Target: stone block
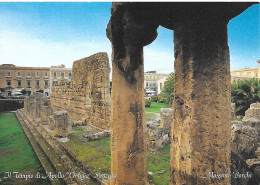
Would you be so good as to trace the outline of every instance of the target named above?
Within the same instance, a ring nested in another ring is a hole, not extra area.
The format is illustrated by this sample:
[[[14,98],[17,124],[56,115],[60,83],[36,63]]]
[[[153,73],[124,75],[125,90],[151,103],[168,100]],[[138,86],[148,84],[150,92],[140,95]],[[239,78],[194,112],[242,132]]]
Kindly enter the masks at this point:
[[[72,131],[72,126],[69,120],[68,116],[67,111],[55,111],[53,114],[53,119],[54,125],[53,136],[67,137]]]

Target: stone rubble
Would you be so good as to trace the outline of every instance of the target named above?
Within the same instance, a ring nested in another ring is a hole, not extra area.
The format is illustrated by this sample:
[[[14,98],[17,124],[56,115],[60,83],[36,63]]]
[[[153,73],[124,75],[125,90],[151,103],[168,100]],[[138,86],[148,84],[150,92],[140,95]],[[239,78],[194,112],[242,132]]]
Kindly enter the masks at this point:
[[[249,109],[245,112],[245,116],[243,117],[242,121],[231,121],[232,125],[231,126],[231,170],[234,174],[238,173],[243,174],[249,173],[253,176],[250,178],[232,178],[232,185],[241,185],[239,184],[248,185],[255,184],[260,181],[260,104],[258,103],[251,104]]]

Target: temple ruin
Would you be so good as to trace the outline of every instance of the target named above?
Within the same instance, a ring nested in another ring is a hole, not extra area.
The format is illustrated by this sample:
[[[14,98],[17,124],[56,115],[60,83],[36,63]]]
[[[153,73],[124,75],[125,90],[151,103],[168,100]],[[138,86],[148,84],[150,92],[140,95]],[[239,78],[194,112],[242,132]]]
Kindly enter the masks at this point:
[[[99,53],[74,62],[71,81],[64,80],[53,85],[50,101],[39,94],[33,95],[25,100],[24,109],[27,114],[23,114],[23,110],[18,110],[28,128],[34,130],[39,137],[42,132],[46,140],[46,148],[52,147],[52,152],[63,162],[67,169],[72,170],[70,165],[77,164],[73,169],[88,171],[88,167],[78,161],[64,146],[56,141],[53,136],[65,137],[70,134],[72,125],[87,125],[103,129],[99,132],[84,134],[83,138],[90,141],[111,135],[111,175],[117,176],[101,183],[115,185],[144,185],[148,184],[146,154],[148,144],[148,149],[155,150],[164,145],[171,142],[170,163],[170,184],[174,185],[213,184],[229,184],[254,183],[255,181],[226,178],[210,178],[209,174],[213,173],[222,174],[230,174],[235,171],[239,171],[242,163],[248,165],[239,172],[250,170],[257,180],[259,169],[259,116],[260,104],[252,104],[242,122],[233,121],[230,126],[231,119],[230,66],[227,27],[229,21],[250,7],[254,3],[113,3],[111,11],[111,18],[107,27],[107,37],[111,40],[113,52],[112,56],[113,78],[112,94],[110,103],[109,76],[110,69],[107,53]],[[144,70],[143,47],[153,42],[157,36],[157,29],[160,25],[174,31],[175,76],[174,89],[174,100],[172,109],[162,110],[161,120],[154,124],[145,124],[144,103]],[[235,120],[235,105],[232,105],[232,116]],[[89,183],[74,179],[80,184]],[[64,152],[67,156],[64,160]],[[52,137],[48,137],[51,132]]]
[[[78,60],[73,63],[72,77],[70,82],[66,81],[62,81],[59,83],[54,83],[50,100],[53,111],[61,111],[65,110],[68,112],[68,116],[73,120],[73,125],[77,125],[86,124],[98,127],[104,129],[110,129],[110,88],[109,77],[110,69],[108,57],[106,53],[97,53],[97,54]]]
[[[113,3],[111,11],[111,18],[107,27],[107,35],[111,42],[113,51],[112,56],[113,75],[112,98],[111,103],[112,107],[111,114],[111,174],[117,174],[117,179],[111,179],[111,184],[131,184],[140,185],[147,184],[145,132],[144,107],[144,72],[143,47],[153,42],[157,36],[157,29],[159,25],[174,31],[175,77],[173,111],[173,121],[171,129],[171,150],[170,173],[170,184],[230,184],[230,178],[208,178],[207,174],[214,172],[222,174],[230,174],[230,117],[231,113],[230,102],[230,65],[227,29],[228,22],[251,6],[254,3]]]

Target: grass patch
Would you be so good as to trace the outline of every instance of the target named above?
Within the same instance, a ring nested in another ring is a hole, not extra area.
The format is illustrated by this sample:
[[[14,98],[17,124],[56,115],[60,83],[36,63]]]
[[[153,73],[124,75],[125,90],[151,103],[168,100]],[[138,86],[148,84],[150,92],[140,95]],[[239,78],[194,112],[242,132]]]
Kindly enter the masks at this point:
[[[146,107],[145,110],[147,112],[160,113],[160,109],[162,108],[166,108],[170,106],[169,105],[164,103],[160,103],[152,102],[151,106],[150,107]]]
[[[0,116],[0,179],[2,179],[2,184],[11,184],[15,182],[8,182],[7,180],[3,180],[4,175],[5,177],[5,172],[19,172],[24,173],[29,171],[35,173],[39,172],[43,173],[43,171],[28,141],[14,113],[2,113]],[[41,180],[41,184],[47,184],[47,182],[42,182]]]
[[[147,168],[149,172],[153,172],[152,179],[150,183],[157,185],[168,185],[169,183],[169,171],[170,153],[170,145],[159,150],[155,153],[153,153],[149,151],[147,151]],[[165,172],[160,174],[160,170],[162,173],[162,170],[165,170]]]
[[[110,136],[99,140],[93,141],[88,141],[79,134],[83,134],[84,126],[78,126],[73,128],[73,133],[70,137],[70,141],[64,143],[66,147],[72,151],[76,156],[77,159],[82,162],[91,167],[94,172],[102,174],[110,174],[111,157],[110,148]],[[170,145],[161,149],[154,153],[147,151],[147,165],[148,171],[153,172],[153,179],[149,182],[155,185],[164,185],[169,184],[169,172],[170,150]],[[156,113],[148,113],[147,114],[153,115]],[[160,174],[160,170],[162,172],[162,170],[166,170]]]
[[[83,133],[81,129],[75,127],[74,130],[75,131],[68,142],[64,143],[66,147],[72,151],[76,156],[78,160],[83,162],[87,165],[91,167],[94,172],[104,173],[109,174],[110,172],[111,159],[110,150],[110,137],[107,137],[99,140],[93,141],[89,141],[85,138],[81,137]],[[80,130],[78,134],[76,130]]]

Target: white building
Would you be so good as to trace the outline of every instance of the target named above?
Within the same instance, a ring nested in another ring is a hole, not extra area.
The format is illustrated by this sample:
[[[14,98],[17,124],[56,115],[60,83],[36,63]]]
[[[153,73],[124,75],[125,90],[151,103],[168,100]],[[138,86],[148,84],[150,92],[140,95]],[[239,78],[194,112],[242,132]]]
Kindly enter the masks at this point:
[[[164,86],[164,84],[169,75],[170,74],[156,73],[156,71],[148,71],[144,73],[144,89],[147,90],[151,91],[152,90],[156,91],[157,95],[160,94]]]

